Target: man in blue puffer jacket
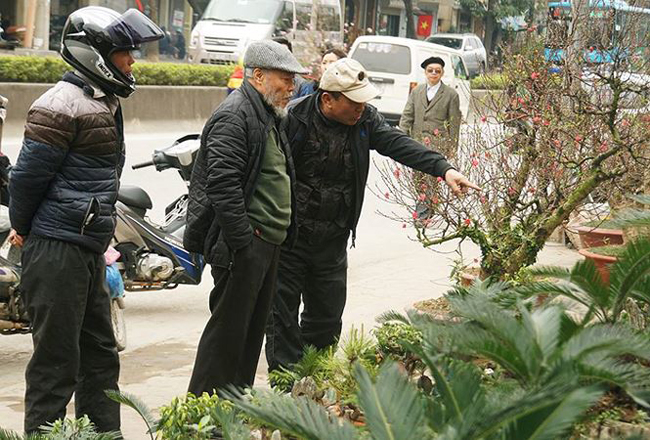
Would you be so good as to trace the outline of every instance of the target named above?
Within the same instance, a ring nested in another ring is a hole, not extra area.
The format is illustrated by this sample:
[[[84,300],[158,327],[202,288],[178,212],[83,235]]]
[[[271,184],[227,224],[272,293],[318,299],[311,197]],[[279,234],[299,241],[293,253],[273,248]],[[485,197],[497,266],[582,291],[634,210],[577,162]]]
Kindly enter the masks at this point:
[[[89,416],[99,431],[120,431],[119,404],[108,399],[103,392],[107,389],[118,389],[119,361],[111,325],[108,294],[105,287],[105,263],[103,257],[115,229],[115,203],[118,196],[119,180],[124,162],[123,122],[118,96],[127,97],[136,89],[130,66],[135,62],[130,52],[142,43],[162,38],[163,32],[144,15],[133,9],[121,15],[107,8],[87,7],[70,14],[63,32],[61,56],[75,69],[33,103],[28,115],[23,146],[10,180],[10,216],[13,229],[10,238],[14,245],[23,246],[21,291],[33,329],[34,352],[26,370],[25,429],[28,434],[38,431],[39,427],[66,415],[66,407],[74,392],[76,417]]]

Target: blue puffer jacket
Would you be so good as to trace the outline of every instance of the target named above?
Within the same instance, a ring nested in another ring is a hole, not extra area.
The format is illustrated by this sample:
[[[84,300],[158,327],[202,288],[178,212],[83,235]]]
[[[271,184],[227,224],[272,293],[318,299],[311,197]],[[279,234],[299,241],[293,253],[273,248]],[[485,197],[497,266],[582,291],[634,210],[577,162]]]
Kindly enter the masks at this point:
[[[16,164],[12,171],[9,185],[10,197],[10,217],[13,228],[21,235],[36,235],[77,244],[97,253],[103,253],[111,240],[115,226],[115,203],[117,199],[120,177],[124,162],[123,123],[118,99],[113,96],[106,95],[75,74],[68,73],[63,79],[34,102],[29,111],[22,148]]]

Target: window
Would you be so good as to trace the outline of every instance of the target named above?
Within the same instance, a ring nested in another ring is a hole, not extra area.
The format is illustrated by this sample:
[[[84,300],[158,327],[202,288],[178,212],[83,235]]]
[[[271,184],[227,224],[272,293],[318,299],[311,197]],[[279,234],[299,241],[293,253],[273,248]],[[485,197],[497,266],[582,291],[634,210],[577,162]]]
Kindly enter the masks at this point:
[[[397,74],[410,74],[411,70],[411,54],[410,50],[407,46],[385,43],[360,43],[352,56],[352,58],[360,62],[367,71]]]
[[[438,44],[454,49],[462,49],[463,40],[461,38],[445,37],[438,37],[434,36],[427,39],[427,41],[433,43]]]
[[[311,30],[312,3],[301,3],[295,2],[296,14],[296,18],[297,22],[296,29],[299,30]]]
[[[336,6],[327,5],[319,4],[317,7],[317,30],[324,31],[340,31],[340,17],[338,9]]]
[[[285,1],[282,9],[275,23],[275,27],[274,36],[282,36],[291,31],[293,27],[293,6],[291,2]]]
[[[469,80],[469,76],[465,67],[460,57],[456,55],[451,55],[451,58],[455,77],[462,79]]]

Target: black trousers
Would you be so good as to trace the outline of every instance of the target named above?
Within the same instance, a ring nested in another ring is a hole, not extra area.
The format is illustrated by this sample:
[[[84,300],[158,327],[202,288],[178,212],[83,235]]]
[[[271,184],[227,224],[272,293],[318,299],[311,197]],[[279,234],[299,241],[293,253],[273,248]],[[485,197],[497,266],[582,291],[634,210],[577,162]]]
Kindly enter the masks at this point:
[[[276,369],[281,365],[287,367],[301,359],[305,345],[311,345],[319,349],[327,347],[337,342],[342,329],[342,316],[346,300],[347,274],[347,243],[349,234],[345,234],[317,245],[311,245],[305,238],[300,239],[292,249],[282,249],[278,271],[278,289],[266,330],[266,355],[270,370]],[[301,301],[305,304],[299,318],[299,311]]]
[[[264,336],[264,330],[275,290],[279,248],[255,236],[248,246],[236,252],[231,269],[214,266],[212,272],[215,285],[210,295],[210,309],[212,313],[201,337],[188,390],[196,395],[200,395],[204,392],[212,393],[227,385],[231,384],[242,387],[249,387],[253,385]]]
[[[21,289],[33,329],[32,333],[34,350],[26,371],[25,420],[25,431],[29,433],[36,432],[41,425],[65,417],[67,405],[75,393],[75,412],[77,417],[88,416],[100,431],[116,431],[120,429],[120,405],[105,396],[104,389],[118,390],[119,360],[110,318],[110,299],[105,286],[105,265],[104,256],[66,242],[30,236],[25,243],[22,255],[22,270]]]

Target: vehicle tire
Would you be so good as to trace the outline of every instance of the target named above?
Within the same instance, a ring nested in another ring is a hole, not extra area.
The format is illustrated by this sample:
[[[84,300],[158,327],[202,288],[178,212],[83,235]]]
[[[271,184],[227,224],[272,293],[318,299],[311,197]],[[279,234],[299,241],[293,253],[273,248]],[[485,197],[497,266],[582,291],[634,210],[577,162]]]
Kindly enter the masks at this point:
[[[117,350],[122,351],[127,347],[127,338],[126,327],[123,310],[124,308],[124,304],[122,298],[111,298],[110,303],[111,324],[115,338]]]

